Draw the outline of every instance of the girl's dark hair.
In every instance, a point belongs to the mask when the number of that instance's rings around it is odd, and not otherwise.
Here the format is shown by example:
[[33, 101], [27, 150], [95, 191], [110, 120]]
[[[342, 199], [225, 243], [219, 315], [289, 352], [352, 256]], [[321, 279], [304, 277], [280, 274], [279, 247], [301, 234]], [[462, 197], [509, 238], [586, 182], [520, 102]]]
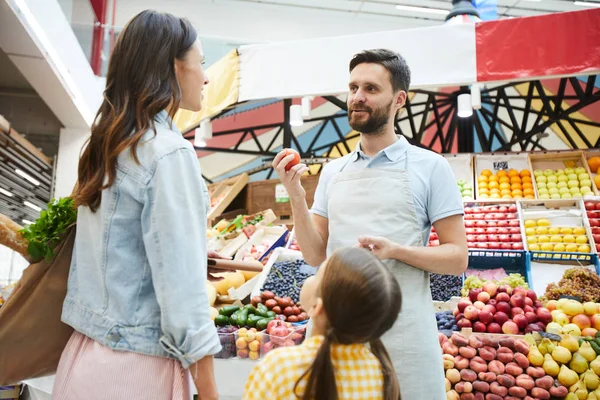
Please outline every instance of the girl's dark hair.
[[306, 388], [302, 396], [297, 396], [305, 400], [337, 400], [338, 396], [334, 370], [330, 350], [332, 343], [346, 344], [369, 343], [373, 354], [379, 359], [384, 377], [384, 400], [400, 400], [399, 385], [396, 374], [388, 353], [380, 338], [387, 331], [393, 326], [401, 309], [402, 298], [399, 284], [388, 268], [371, 253], [366, 250], [357, 248], [345, 248], [335, 251], [327, 263], [318, 292], [323, 302], [323, 307], [329, 323], [329, 329], [312, 365], [297, 382], [294, 390], [295, 394], [300, 381], [307, 378]]
[[76, 205], [88, 206], [95, 212], [100, 205], [102, 190], [111, 186], [115, 181], [118, 155], [127, 148], [131, 148], [132, 155], [137, 163], [137, 147], [142, 137], [149, 128], [154, 129], [154, 117], [161, 111], [166, 109], [172, 118], [175, 114], [181, 101], [181, 92], [176, 78], [174, 63], [175, 59], [184, 59], [188, 51], [197, 40], [197, 33], [188, 20], [168, 14], [147, 10], [140, 13], [131, 20], [120, 34], [110, 58], [103, 101], [96, 116], [87, 145], [80, 158], [78, 169], [78, 180], [73, 195]]

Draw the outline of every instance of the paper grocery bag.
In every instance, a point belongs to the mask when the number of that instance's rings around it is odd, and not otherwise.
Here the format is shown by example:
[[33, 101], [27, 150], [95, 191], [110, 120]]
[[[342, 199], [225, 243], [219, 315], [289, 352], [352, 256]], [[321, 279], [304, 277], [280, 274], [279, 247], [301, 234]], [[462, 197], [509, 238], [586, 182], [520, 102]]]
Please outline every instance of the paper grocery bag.
[[54, 249], [55, 257], [49, 262], [44, 260], [30, 264], [25, 270], [22, 277], [8, 299], [0, 309], [0, 386], [15, 384], [25, 380], [55, 374], [61, 355], [73, 331], [71, 327], [61, 322], [62, 309], [67, 290], [67, 285], [76, 230], [74, 225], [67, 232], [63, 238]]

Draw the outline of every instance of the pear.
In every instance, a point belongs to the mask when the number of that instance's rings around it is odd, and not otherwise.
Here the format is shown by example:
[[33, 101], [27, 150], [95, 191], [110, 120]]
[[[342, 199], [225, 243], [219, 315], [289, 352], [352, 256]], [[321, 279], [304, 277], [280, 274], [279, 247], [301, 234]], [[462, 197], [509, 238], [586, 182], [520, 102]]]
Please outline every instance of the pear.
[[597, 389], [600, 385], [600, 377], [593, 372], [595, 371], [589, 370], [583, 375], [583, 380], [588, 390], [593, 390]]
[[542, 355], [551, 354], [556, 346], [550, 339], [546, 338], [544, 338], [538, 346], [538, 348], [540, 351]]
[[572, 336], [568, 334], [564, 335], [563, 335], [562, 339], [559, 344], [561, 346], [567, 349], [572, 353], [576, 352], [579, 348], [579, 344], [577, 340]]
[[[552, 357], [549, 353], [544, 356], [545, 358], [542, 367], [547, 374], [553, 377], [556, 377], [559, 373], [560, 368], [558, 364]], [[587, 360], [586, 363], [587, 365]]]
[[591, 370], [593, 370], [596, 374], [600, 376], [600, 356], [598, 356], [595, 360], [591, 362], [589, 366]]
[[586, 341], [584, 341], [580, 347], [578, 352], [589, 362], [591, 362], [595, 360], [597, 356], [590, 343]]
[[600, 400], [600, 387], [598, 388], [593, 392], [599, 400]]
[[562, 365], [560, 371], [558, 375], [558, 379], [560, 383], [566, 387], [569, 387], [575, 384], [579, 379], [579, 377], [577, 373], [569, 369], [566, 365]]
[[569, 388], [569, 392], [575, 394], [579, 400], [586, 400], [588, 395], [588, 392], [584, 383], [583, 380], [579, 380], [573, 385]]
[[569, 367], [574, 371], [580, 374], [584, 373], [589, 367], [587, 360], [578, 352], [575, 352], [572, 357]]
[[536, 345], [530, 347], [530, 350], [528, 354], [528, 359], [532, 366], [539, 367], [543, 365], [544, 361], [544, 357]]
[[571, 360], [572, 356], [570, 351], [564, 347], [559, 345], [555, 347], [552, 353], [552, 358], [556, 361], [562, 364], [566, 364]]
[[589, 393], [586, 400], [598, 400], [598, 398], [595, 393], [591, 392], [592, 393]]
[[536, 345], [537, 345], [536, 339], [534, 337], [531, 333], [529, 333], [524, 336], [525, 343], [526, 342], [530, 347]]
[[579, 400], [579, 397], [574, 393], [569, 393], [565, 398], [565, 400]]

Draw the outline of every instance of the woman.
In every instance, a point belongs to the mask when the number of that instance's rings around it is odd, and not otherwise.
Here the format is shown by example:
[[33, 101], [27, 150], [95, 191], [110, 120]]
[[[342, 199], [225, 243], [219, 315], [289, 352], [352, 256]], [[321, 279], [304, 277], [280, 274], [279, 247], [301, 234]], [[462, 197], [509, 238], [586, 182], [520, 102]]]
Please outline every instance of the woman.
[[392, 327], [399, 314], [402, 300], [399, 284], [387, 267], [371, 253], [363, 249], [353, 248], [343, 248], [336, 251], [320, 268], [316, 276], [306, 280], [301, 292], [301, 302], [314, 323], [311, 336], [302, 345], [295, 347], [284, 347], [271, 351], [253, 370], [246, 385], [244, 400], [276, 399], [281, 400], [336, 400], [340, 399], [369, 400], [398, 400], [400, 396], [399, 384], [391, 361], [380, 337]]
[[76, 329], [60, 359], [53, 395], [53, 399], [190, 399], [191, 378], [201, 399], [217, 399], [212, 357], [221, 347], [214, 325], [210, 319], [206, 286], [206, 217], [210, 202], [193, 147], [177, 130], [171, 119], [179, 107], [193, 111], [200, 111], [203, 86], [209, 83], [203, 68], [204, 55], [195, 30], [187, 20], [152, 11], [144, 11], [131, 20], [120, 35], [110, 60], [103, 102], [97, 115], [88, 144], [80, 159], [77, 184], [73, 197], [78, 207], [77, 232], [62, 320]]

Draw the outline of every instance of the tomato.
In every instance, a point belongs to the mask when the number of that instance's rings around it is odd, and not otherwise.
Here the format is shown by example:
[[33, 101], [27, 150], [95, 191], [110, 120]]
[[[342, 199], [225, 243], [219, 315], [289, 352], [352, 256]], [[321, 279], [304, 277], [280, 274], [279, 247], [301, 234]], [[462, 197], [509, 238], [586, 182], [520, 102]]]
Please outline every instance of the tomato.
[[296, 150], [292, 149], [285, 149], [284, 152], [285, 152], [285, 156], [283, 157], [286, 157], [291, 154], [293, 153], [294, 157], [285, 167], [285, 171], [289, 171], [291, 168], [300, 163], [300, 156], [298, 152]]

